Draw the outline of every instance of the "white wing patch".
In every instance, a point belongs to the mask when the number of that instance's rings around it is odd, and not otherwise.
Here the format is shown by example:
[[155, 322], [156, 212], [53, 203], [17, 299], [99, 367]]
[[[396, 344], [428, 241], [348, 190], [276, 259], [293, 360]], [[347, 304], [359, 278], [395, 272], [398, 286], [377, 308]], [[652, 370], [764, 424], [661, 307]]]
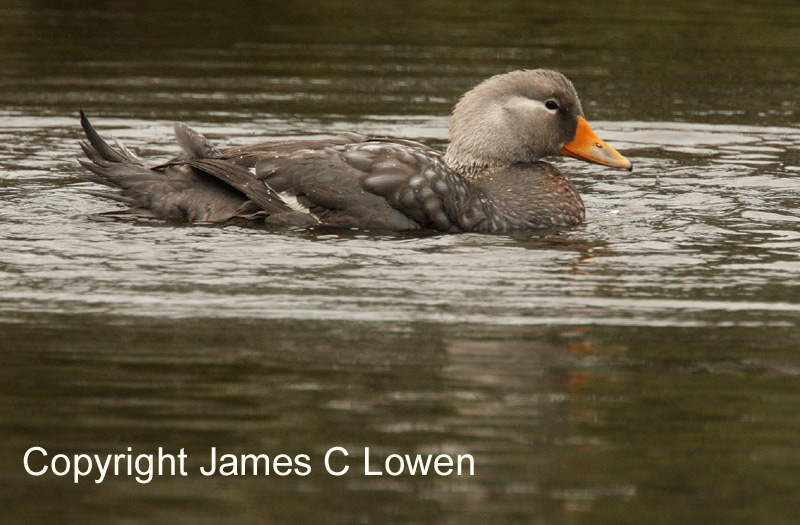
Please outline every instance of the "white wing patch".
[[292, 195], [286, 192], [277, 193], [286, 205], [287, 204], [293, 211], [301, 212], [314, 216], [311, 212], [308, 207], [299, 202], [295, 195]]

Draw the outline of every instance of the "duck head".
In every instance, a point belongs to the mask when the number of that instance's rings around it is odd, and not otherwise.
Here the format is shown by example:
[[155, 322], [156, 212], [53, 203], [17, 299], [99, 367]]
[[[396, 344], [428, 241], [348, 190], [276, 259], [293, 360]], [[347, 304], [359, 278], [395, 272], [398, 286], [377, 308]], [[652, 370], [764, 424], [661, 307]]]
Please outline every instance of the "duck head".
[[513, 164], [535, 162], [545, 156], [562, 155], [613, 167], [632, 169], [631, 163], [594, 134], [583, 115], [582, 107], [572, 83], [563, 75], [554, 71], [537, 69], [516, 71], [491, 77], [465, 94], [455, 106], [449, 128], [451, 141], [447, 150], [446, 161], [450, 167], [468, 176], [477, 177], [496, 168]]

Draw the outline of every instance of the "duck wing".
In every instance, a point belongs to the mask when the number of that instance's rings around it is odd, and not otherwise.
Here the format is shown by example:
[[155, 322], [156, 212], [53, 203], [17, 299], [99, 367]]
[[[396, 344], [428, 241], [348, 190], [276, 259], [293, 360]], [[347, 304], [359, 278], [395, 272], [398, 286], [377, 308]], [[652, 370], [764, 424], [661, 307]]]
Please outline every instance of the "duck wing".
[[442, 153], [417, 142], [404, 140], [364, 139], [301, 149], [285, 154], [276, 154], [272, 151], [258, 153], [254, 162], [255, 176], [287, 201], [291, 200], [294, 208], [313, 216], [322, 224], [353, 228], [373, 228], [399, 231], [427, 228], [451, 232], [469, 230], [485, 218], [480, 191], [446, 165]]

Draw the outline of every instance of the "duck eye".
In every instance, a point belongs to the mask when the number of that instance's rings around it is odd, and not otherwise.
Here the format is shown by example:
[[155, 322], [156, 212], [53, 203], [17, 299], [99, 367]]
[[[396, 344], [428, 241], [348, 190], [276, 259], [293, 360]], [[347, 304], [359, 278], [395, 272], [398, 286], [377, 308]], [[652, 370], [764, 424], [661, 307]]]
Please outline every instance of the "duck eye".
[[545, 102], [545, 107], [549, 110], [557, 110], [558, 108], [558, 104], [553, 100], [549, 100]]

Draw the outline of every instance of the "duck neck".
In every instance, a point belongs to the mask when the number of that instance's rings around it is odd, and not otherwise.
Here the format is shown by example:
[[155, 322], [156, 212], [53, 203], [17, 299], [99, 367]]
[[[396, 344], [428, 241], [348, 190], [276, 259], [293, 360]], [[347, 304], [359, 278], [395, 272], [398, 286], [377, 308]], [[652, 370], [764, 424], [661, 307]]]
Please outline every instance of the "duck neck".
[[506, 167], [509, 165], [492, 159], [485, 159], [462, 153], [451, 143], [446, 150], [445, 161], [448, 167], [460, 174], [465, 178], [473, 181], [477, 181], [498, 170]]

